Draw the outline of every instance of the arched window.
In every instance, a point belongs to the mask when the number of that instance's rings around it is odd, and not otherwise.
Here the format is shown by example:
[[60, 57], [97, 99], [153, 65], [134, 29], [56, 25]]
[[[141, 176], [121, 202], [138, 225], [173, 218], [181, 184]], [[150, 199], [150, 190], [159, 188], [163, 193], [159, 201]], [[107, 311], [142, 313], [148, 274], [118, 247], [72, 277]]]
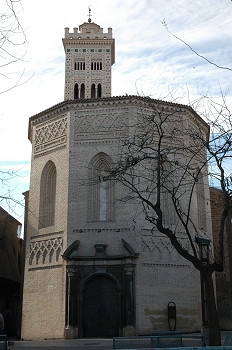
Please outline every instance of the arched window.
[[205, 197], [204, 180], [202, 172], [201, 173], [199, 169], [197, 169], [197, 176], [196, 189], [197, 201], [198, 219], [198, 227], [203, 230], [206, 231], [206, 214]]
[[98, 84], [97, 91], [97, 97], [101, 97], [102, 93], [102, 91], [101, 84]]
[[92, 84], [91, 89], [91, 98], [95, 98], [96, 97], [95, 94], [96, 96], [96, 91], [95, 84]]
[[48, 227], [54, 225], [55, 217], [55, 212], [56, 190], [56, 179], [57, 175], [56, 172], [56, 168], [53, 162], [49, 161], [45, 166], [42, 172], [41, 178], [40, 189], [40, 207], [39, 224], [39, 228]]
[[91, 160], [89, 168], [89, 177], [88, 211], [88, 219], [90, 222], [95, 221], [113, 221], [115, 214], [114, 204], [115, 188], [113, 180], [106, 180], [112, 165], [112, 160], [107, 154], [103, 153], [99, 153]]
[[80, 98], [85, 98], [85, 86], [83, 82], [81, 85], [80, 94]]
[[79, 88], [77, 82], [74, 87], [74, 99], [79, 99]]

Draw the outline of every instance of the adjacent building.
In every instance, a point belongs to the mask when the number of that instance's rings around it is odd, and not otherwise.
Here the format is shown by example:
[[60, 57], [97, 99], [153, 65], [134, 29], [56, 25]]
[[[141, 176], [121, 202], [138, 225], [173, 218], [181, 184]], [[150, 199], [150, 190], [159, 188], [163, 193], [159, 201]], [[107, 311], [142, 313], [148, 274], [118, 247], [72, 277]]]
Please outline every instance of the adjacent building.
[[[230, 330], [232, 326], [232, 258], [231, 254], [232, 250], [232, 210], [230, 210], [226, 219], [225, 225], [224, 236], [224, 251], [223, 272], [216, 272], [216, 292], [218, 312], [220, 323], [221, 330], [222, 329]], [[221, 221], [221, 217], [224, 207], [224, 197], [222, 192], [219, 188], [210, 187], [210, 194], [212, 217], [213, 236], [213, 240], [215, 247], [215, 254], [217, 254], [219, 247], [219, 236]]]
[[22, 293], [23, 275], [24, 266], [23, 241], [18, 234], [21, 228], [21, 223], [13, 217], [0, 206], [0, 311], [4, 317], [5, 323], [5, 327], [4, 332], [9, 336], [15, 336], [20, 337], [21, 325]]

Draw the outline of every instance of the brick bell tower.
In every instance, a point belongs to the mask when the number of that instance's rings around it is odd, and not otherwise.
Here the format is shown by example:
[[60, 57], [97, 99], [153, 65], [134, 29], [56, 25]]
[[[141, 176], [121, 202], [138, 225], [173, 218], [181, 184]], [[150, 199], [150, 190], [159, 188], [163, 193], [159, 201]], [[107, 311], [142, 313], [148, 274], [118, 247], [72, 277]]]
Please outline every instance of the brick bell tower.
[[69, 33], [69, 28], [65, 28], [65, 38], [62, 39], [66, 57], [65, 72], [65, 89], [64, 100], [83, 99], [102, 97], [111, 97], [111, 67], [115, 61], [115, 43], [112, 37], [112, 28], [108, 28], [108, 32], [104, 33], [101, 27], [91, 21], [91, 10], [89, 7], [89, 20], [78, 27], [80, 28], [74, 28], [73, 33]]

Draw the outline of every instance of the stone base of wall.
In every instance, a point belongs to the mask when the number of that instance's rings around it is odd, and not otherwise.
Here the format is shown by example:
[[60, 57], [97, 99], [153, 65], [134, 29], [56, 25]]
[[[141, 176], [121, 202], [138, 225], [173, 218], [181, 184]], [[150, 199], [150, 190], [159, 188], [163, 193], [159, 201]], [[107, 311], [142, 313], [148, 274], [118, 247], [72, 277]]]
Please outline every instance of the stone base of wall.
[[65, 328], [64, 337], [66, 339], [74, 339], [78, 338], [78, 327], [75, 327], [69, 326]]
[[134, 326], [126, 326], [124, 327], [123, 328], [123, 336], [134, 336], [135, 334], [135, 330]]

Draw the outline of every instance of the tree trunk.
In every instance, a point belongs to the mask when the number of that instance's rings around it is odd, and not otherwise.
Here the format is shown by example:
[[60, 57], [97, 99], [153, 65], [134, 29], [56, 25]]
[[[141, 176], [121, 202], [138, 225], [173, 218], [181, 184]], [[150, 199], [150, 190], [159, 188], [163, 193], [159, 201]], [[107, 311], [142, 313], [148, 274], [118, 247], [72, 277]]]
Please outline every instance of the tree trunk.
[[206, 268], [202, 273], [202, 280], [205, 288], [206, 304], [207, 315], [208, 319], [209, 333], [209, 345], [212, 346], [219, 346], [221, 345], [221, 341], [220, 328], [219, 321], [216, 304], [212, 274], [212, 273], [211, 269]]

